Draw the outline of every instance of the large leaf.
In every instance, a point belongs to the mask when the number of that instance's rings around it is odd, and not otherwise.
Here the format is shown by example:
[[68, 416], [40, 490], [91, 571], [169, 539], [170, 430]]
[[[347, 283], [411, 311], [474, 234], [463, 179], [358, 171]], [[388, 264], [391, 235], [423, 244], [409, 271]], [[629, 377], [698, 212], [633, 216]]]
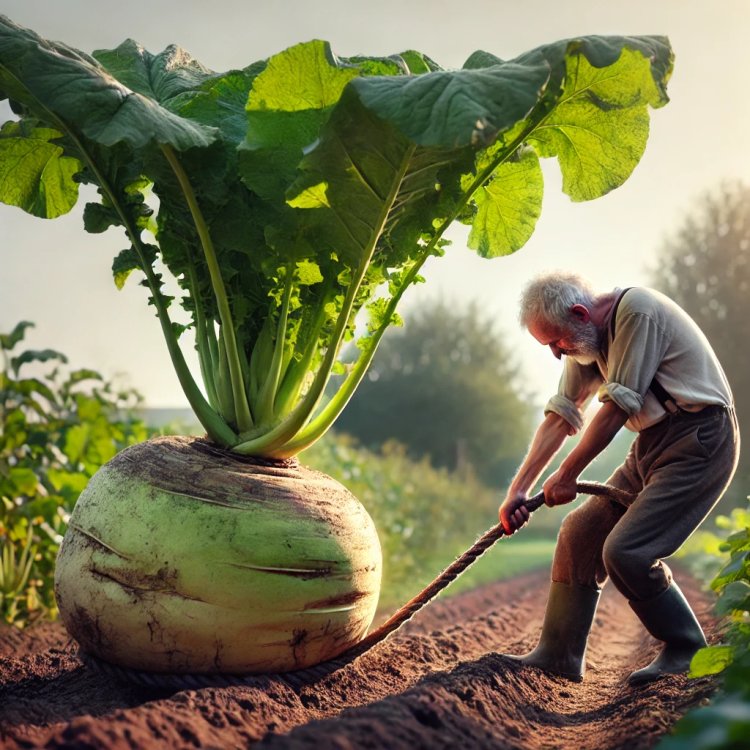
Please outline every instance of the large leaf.
[[563, 176], [563, 190], [575, 201], [589, 200], [600, 196], [621, 185], [632, 172], [644, 152], [649, 132], [648, 106], [659, 106], [663, 103], [661, 92], [653, 77], [650, 60], [640, 51], [624, 47], [617, 61], [606, 67], [595, 67], [584, 54], [569, 55], [566, 59], [566, 73], [563, 89], [555, 107], [535, 129], [530, 141], [542, 157], [557, 156]]
[[182, 48], [172, 44], [159, 54], [152, 54], [132, 39], [128, 39], [115, 49], [94, 51], [93, 56], [109, 74], [131, 90], [162, 104], [177, 96], [200, 86], [212, 73]]
[[51, 141], [60, 137], [61, 133], [47, 128], [25, 127], [23, 122], [7, 122], [0, 130], [0, 201], [21, 208], [26, 212], [41, 218], [54, 218], [69, 212], [78, 199], [78, 184], [72, 177], [81, 170], [81, 163], [76, 159], [64, 155], [63, 148]]
[[179, 150], [208, 145], [216, 138], [214, 130], [176, 116], [151, 99], [124, 86], [104, 70], [94, 58], [61, 44], [44, 40], [32, 31], [17, 25], [4, 16], [0, 16], [0, 99], [8, 98], [23, 105], [38, 117], [66, 132], [69, 130], [107, 148], [123, 142], [137, 149], [154, 143], [170, 145]]
[[417, 145], [428, 147], [488, 146], [502, 133], [526, 118], [537, 103], [549, 77], [549, 67], [544, 59], [521, 65], [512, 62], [500, 64], [481, 70], [437, 71], [414, 77], [384, 78], [363, 78], [353, 82], [362, 103], [380, 118], [390, 123]]
[[254, 81], [247, 103], [247, 137], [241, 148], [240, 165], [244, 182], [260, 196], [269, 199], [280, 198], [294, 177], [304, 149], [315, 141], [333, 106], [337, 103], [346, 84], [360, 73], [357, 68], [341, 66], [334, 57], [327, 42], [314, 41], [295, 46], [271, 58], [265, 69]]

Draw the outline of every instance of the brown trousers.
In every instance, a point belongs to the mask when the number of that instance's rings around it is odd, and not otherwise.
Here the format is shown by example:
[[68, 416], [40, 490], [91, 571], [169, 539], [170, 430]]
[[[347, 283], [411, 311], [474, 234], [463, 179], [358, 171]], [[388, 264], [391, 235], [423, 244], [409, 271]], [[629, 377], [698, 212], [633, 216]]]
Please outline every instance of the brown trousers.
[[640, 432], [633, 443], [623, 465], [606, 482], [634, 494], [634, 500], [626, 506], [611, 500], [593, 496], [566, 516], [560, 529], [552, 569], [552, 581], [600, 589], [609, 577], [620, 592], [630, 600], [643, 601], [660, 595], [671, 583], [671, 572], [662, 560], [675, 553], [699, 525], [722, 496], [735, 471], [739, 455], [739, 436], [734, 409], [721, 407], [708, 407], [699, 413], [671, 415], [655, 425]]

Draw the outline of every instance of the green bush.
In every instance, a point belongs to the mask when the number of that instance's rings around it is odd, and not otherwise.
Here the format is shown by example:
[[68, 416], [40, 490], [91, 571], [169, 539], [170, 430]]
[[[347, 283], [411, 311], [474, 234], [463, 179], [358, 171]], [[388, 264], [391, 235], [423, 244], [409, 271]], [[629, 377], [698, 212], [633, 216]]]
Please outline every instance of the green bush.
[[[730, 516], [717, 517], [717, 524], [725, 533], [724, 540], [705, 531], [693, 545], [691, 559], [702, 570], [711, 569], [710, 559], [717, 551], [723, 564], [711, 582], [711, 586], [718, 594], [716, 612], [725, 619], [723, 643], [699, 650], [691, 664], [691, 676], [696, 677], [717, 674], [722, 676], [721, 689], [710, 705], [689, 713], [676, 725], [673, 735], [663, 740], [658, 746], [658, 750], [738, 750], [750, 747], [750, 508], [733, 510]], [[698, 542], [702, 543], [700, 554], [694, 555]]]
[[[5, 622], [21, 627], [40, 618], [54, 618], [56, 611], [53, 592], [54, 561], [72, 507], [91, 475], [125, 446], [145, 439], [148, 435], [143, 423], [132, 418], [131, 411], [141, 400], [133, 390], [118, 390], [94, 371], [86, 369], [67, 371], [61, 368], [68, 361], [64, 355], [49, 349], [16, 351], [31, 323], [21, 322], [8, 334], [0, 334], [0, 351], [3, 367], [0, 376], [0, 615]], [[44, 370], [51, 363], [52, 372], [31, 377], [27, 372]]]

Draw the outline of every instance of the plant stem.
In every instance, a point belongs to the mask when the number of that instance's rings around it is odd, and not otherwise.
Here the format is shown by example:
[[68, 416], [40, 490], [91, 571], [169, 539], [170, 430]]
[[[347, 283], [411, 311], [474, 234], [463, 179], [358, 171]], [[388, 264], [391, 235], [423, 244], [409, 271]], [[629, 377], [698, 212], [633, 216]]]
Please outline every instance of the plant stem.
[[307, 337], [307, 342], [301, 358], [290, 364], [279, 389], [275, 405], [275, 415], [284, 416], [289, 413], [299, 397], [305, 378], [310, 369], [315, 353], [318, 348], [318, 341], [321, 329], [325, 320], [325, 306], [329, 290], [325, 291], [316, 312], [315, 319]]
[[220, 332], [218, 343], [217, 394], [220, 410], [225, 419], [234, 420], [236, 417], [234, 409], [235, 405], [233, 397], [225, 343], [224, 339]]
[[208, 340], [209, 333], [199, 294], [199, 287], [196, 277], [195, 268], [191, 258], [188, 270], [190, 295], [195, 305], [195, 322], [196, 348], [198, 352], [201, 371], [209, 402], [214, 409], [218, 409], [219, 403], [216, 390], [215, 377], [216, 364], [212, 358], [211, 347]]
[[279, 383], [285, 343], [289, 305], [293, 284], [293, 267], [290, 263], [286, 268], [286, 274], [282, 299], [277, 328], [272, 360], [259, 394], [257, 418], [260, 425], [269, 423], [273, 420], [274, 412], [274, 404]]
[[230, 376], [236, 423], [239, 432], [244, 432], [252, 428], [253, 422], [247, 398], [242, 370], [238, 353], [234, 325], [224, 283], [211, 237], [188, 177], [171, 146], [162, 143], [161, 149], [176, 176], [186, 200], [204, 251], [219, 312], [221, 323], [221, 336], [225, 344]]

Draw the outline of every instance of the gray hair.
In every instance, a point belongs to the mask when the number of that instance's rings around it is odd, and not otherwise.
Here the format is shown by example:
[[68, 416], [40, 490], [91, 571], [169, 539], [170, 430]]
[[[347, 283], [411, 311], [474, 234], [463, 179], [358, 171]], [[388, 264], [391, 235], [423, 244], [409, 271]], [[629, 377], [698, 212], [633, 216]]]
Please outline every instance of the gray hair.
[[591, 309], [595, 299], [595, 293], [588, 282], [576, 274], [564, 272], [553, 272], [540, 275], [527, 284], [521, 295], [520, 303], [519, 320], [522, 326], [527, 327], [532, 320], [540, 319], [559, 327], [568, 327], [571, 323], [570, 308], [576, 304], [582, 304]]

